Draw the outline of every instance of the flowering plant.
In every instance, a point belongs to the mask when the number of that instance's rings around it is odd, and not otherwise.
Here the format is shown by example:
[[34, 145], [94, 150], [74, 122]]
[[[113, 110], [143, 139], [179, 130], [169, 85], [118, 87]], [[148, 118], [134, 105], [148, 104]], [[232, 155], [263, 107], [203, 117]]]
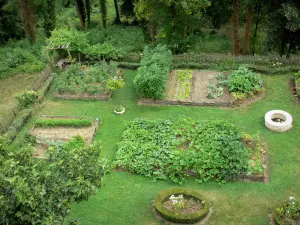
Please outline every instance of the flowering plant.
[[19, 105], [23, 108], [27, 108], [33, 104], [37, 102], [38, 96], [37, 92], [36, 92], [32, 90], [28, 91], [26, 91], [21, 95], [19, 95], [15, 97], [19, 103]]
[[185, 205], [184, 200], [184, 198], [182, 194], [177, 196], [171, 195], [169, 198], [169, 200], [171, 200], [173, 208], [176, 211], [180, 211], [178, 210], [184, 209]]
[[289, 201], [281, 206], [276, 208], [275, 210], [274, 217], [277, 223], [281, 225], [294, 225], [299, 224], [300, 220], [300, 203], [296, 201], [294, 197], [290, 196], [292, 197], [289, 197]]

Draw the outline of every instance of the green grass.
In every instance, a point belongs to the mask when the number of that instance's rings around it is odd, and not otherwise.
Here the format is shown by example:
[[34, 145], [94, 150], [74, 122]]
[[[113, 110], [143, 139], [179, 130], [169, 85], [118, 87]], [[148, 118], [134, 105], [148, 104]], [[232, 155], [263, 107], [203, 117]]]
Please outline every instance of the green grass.
[[[136, 71], [125, 71], [125, 87], [113, 96], [113, 100], [106, 102], [76, 101], [55, 101], [50, 97], [43, 105], [40, 113], [48, 115], [65, 115], [98, 117], [103, 122], [96, 136], [96, 140], [101, 140], [103, 148], [102, 155], [108, 159], [110, 163], [114, 161], [117, 145], [128, 122], [136, 118], [163, 119], [177, 119], [184, 116], [197, 120], [210, 119], [221, 119], [230, 121], [246, 132], [252, 134], [259, 133], [267, 145], [270, 161], [270, 184], [256, 183], [234, 182], [220, 186], [214, 182], [199, 184], [194, 183], [192, 178], [183, 186], [197, 189], [212, 203], [215, 211], [207, 225], [234, 225], [238, 224], [249, 225], [261, 225], [268, 224], [268, 215], [271, 211], [273, 206], [278, 204], [290, 196], [300, 199], [300, 144], [299, 140], [300, 132], [300, 105], [293, 102], [289, 89], [289, 75], [263, 76], [266, 89], [266, 98], [246, 108], [238, 109], [228, 109], [201, 107], [167, 106], [160, 107], [140, 106], [136, 104], [137, 98], [132, 81]], [[154, 183], [152, 179], [125, 172], [112, 172], [104, 178], [105, 186], [86, 202], [75, 204], [72, 207], [70, 219], [80, 219], [80, 224], [89, 225], [97, 225], [101, 224], [110, 225], [156, 225], [161, 224], [154, 216], [152, 212], [152, 201], [161, 189], [179, 186], [169, 181], [161, 181]], [[289, 133], [274, 133], [266, 129], [264, 125], [264, 114], [271, 109], [279, 109], [286, 110], [294, 116], [294, 128]], [[112, 110], [120, 104], [127, 108], [124, 116], [115, 115]], [[36, 117], [31, 121], [32, 125]]]
[[34, 83], [37, 79], [39, 74], [37, 73], [35, 74], [20, 74], [1, 79], [0, 80], [0, 91], [1, 95], [0, 102], [0, 123], [2, 120], [5, 125], [7, 121], [12, 121], [13, 117], [14, 117], [11, 111], [13, 109], [16, 107], [17, 102], [14, 97], [18, 94], [22, 94], [25, 90], [29, 90], [30, 88]]

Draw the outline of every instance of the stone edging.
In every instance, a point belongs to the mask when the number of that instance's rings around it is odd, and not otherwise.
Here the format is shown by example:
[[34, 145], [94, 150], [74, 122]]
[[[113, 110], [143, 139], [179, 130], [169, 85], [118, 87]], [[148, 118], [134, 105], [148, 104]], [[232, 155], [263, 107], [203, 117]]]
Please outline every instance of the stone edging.
[[54, 94], [54, 97], [58, 99], [73, 100], [110, 100], [110, 95], [90, 95], [92, 96], [78, 95], [62, 94]]
[[[160, 221], [166, 224], [171, 225], [183, 225], [186, 223], [176, 223], [168, 221], [161, 216], [157, 213], [154, 206], [153, 205], [152, 210], [156, 218]], [[202, 225], [206, 223], [209, 219], [213, 213], [214, 211], [213, 212], [213, 208], [212, 206], [209, 210], [208, 214], [200, 221], [196, 223], [191, 224], [194, 225]]]

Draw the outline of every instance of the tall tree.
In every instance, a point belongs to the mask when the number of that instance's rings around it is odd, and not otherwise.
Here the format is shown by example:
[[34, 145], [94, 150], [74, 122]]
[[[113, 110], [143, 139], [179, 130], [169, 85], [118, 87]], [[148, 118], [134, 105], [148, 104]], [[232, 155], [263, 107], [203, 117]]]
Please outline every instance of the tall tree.
[[86, 8], [85, 12], [86, 10], [87, 23], [89, 28], [90, 28], [91, 22], [90, 18], [91, 14], [91, 4], [90, 0], [85, 0], [85, 10]]
[[115, 11], [116, 13], [115, 24], [121, 24], [120, 16], [118, 2], [117, 0], [114, 0]]
[[134, 9], [134, 0], [123, 0], [123, 2], [120, 7], [121, 13], [121, 14], [125, 16], [130, 17], [130, 16], [133, 17], [135, 16]]
[[56, 7], [56, 1], [54, 0], [46, 0], [45, 5], [44, 22], [43, 26], [47, 37], [49, 37], [51, 35], [51, 31], [55, 28], [56, 20], [56, 10], [55, 5]]
[[23, 28], [26, 34], [30, 39], [33, 42], [37, 41], [36, 40], [36, 20], [34, 11], [34, 7], [31, 1], [29, 0], [20, 0], [20, 17], [22, 22]]
[[207, 8], [207, 13], [211, 20], [214, 29], [219, 29], [222, 25], [227, 23], [232, 15], [232, 0], [211, 0], [211, 6]]
[[85, 28], [86, 17], [85, 10], [85, 5], [83, 0], [76, 0], [76, 7], [77, 11], [80, 21], [80, 26], [82, 30]]
[[233, 5], [234, 11], [232, 19], [233, 27], [234, 46], [234, 49], [235, 55], [239, 55], [240, 53], [240, 48], [239, 31], [239, 24], [238, 20], [239, 16], [239, 0], [233, 0]]
[[252, 14], [252, 6], [250, 5], [248, 5], [247, 15], [246, 24], [245, 32], [244, 37], [243, 51], [243, 55], [246, 55], [248, 52], [248, 48], [249, 38], [251, 31]]
[[102, 20], [102, 24], [105, 29], [107, 26], [107, 1], [105, 0], [99, 0], [100, 6], [101, 16]]

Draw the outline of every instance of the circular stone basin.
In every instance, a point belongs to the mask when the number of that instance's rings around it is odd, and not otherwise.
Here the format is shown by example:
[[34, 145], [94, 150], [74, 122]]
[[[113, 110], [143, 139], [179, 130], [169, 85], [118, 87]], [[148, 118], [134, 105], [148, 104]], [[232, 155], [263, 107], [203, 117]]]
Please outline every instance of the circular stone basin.
[[265, 126], [272, 131], [277, 132], [284, 132], [289, 131], [292, 127], [293, 118], [292, 117], [290, 114], [284, 111], [280, 110], [274, 110], [267, 112], [265, 115]]

